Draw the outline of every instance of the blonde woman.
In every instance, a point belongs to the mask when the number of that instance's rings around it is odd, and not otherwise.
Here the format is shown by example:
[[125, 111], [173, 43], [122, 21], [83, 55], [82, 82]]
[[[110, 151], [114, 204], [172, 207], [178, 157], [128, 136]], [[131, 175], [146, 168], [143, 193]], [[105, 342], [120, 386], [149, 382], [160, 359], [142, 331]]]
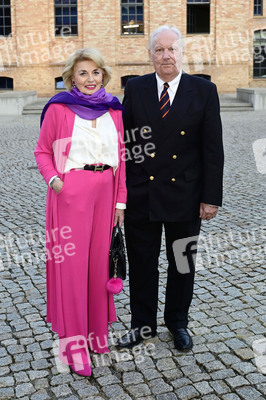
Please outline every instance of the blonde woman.
[[125, 171], [123, 137], [122, 107], [117, 98], [105, 92], [104, 87], [111, 78], [110, 69], [97, 49], [88, 48], [75, 51], [67, 61], [62, 75], [68, 91], [59, 93], [49, 100], [42, 113], [40, 134], [35, 153], [37, 165], [48, 186], [47, 197], [47, 322], [52, 323], [52, 330], [59, 334], [59, 355], [62, 361], [69, 365], [75, 373], [86, 376], [91, 374], [89, 350], [99, 353], [108, 352], [108, 324], [116, 319], [113, 297], [106, 289], [108, 278], [108, 257], [112, 228], [118, 221], [121, 227], [123, 222], [126, 199]]

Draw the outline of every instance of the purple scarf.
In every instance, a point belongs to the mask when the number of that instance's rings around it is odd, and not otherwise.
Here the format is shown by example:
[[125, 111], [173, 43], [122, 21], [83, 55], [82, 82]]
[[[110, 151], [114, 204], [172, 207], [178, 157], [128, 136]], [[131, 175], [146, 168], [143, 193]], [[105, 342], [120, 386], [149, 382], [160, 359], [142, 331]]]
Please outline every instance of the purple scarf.
[[66, 105], [76, 114], [81, 118], [90, 120], [95, 119], [108, 112], [110, 108], [114, 110], [124, 110], [117, 97], [114, 97], [111, 93], [107, 93], [103, 87], [91, 95], [86, 95], [81, 92], [76, 88], [73, 88], [71, 92], [61, 92], [52, 97], [47, 103], [43, 109], [41, 116], [41, 126], [43, 121], [45, 114], [50, 104], [57, 103], [61, 103]]

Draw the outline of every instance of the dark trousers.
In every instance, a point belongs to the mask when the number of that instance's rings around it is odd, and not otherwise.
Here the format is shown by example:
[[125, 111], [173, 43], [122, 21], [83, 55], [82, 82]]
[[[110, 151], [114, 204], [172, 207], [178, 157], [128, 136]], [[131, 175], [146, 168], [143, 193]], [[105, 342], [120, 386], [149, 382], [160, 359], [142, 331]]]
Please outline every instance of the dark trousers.
[[[166, 326], [171, 330], [178, 328], [186, 328], [188, 323], [188, 310], [192, 300], [195, 269], [191, 257], [187, 257], [189, 265], [185, 272], [175, 263], [186, 254], [186, 248], [175, 258], [176, 254], [173, 250], [173, 244], [176, 240], [199, 235], [201, 220], [199, 219], [189, 222], [160, 222], [140, 221], [133, 222], [125, 219], [125, 233], [129, 266], [130, 301], [131, 313], [132, 317], [131, 322], [131, 328], [149, 326], [155, 334], [157, 325], [158, 287], [159, 280], [158, 261], [160, 252], [162, 231], [163, 224], [165, 230], [166, 250], [168, 265], [164, 317]], [[193, 241], [193, 249], [195, 249], [195, 241]]]

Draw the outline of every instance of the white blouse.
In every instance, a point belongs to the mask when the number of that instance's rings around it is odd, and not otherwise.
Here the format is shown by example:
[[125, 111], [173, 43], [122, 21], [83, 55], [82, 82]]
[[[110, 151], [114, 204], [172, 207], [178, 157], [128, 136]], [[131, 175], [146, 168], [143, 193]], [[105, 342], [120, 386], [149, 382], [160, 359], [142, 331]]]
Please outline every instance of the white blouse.
[[[70, 149], [67, 161], [65, 167], [64, 174], [72, 169], [83, 169], [86, 164], [105, 164], [110, 165], [113, 169], [114, 175], [118, 165], [119, 160], [118, 157], [118, 136], [116, 128], [112, 118], [108, 112], [96, 119], [96, 128], [92, 128], [92, 121], [80, 118], [77, 114], [75, 118]], [[126, 205], [123, 203], [116, 203], [116, 208], [125, 209]], [[53, 176], [49, 182], [49, 187], [54, 178]]]
[[106, 164], [112, 166], [115, 174], [115, 172], [118, 166], [118, 136], [115, 125], [109, 113], [108, 112], [96, 119], [96, 128], [92, 128], [92, 121], [80, 118], [78, 115], [75, 115], [75, 119], [69, 154], [66, 162], [64, 174], [72, 169], [76, 169], [83, 168], [87, 164]]

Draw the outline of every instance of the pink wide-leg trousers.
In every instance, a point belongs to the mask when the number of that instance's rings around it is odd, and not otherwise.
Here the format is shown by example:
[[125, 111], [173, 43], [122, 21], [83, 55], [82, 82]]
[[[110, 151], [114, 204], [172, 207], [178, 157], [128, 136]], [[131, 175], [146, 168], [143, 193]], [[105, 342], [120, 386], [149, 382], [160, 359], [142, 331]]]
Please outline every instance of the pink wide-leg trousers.
[[110, 232], [114, 207], [114, 183], [113, 168], [101, 172], [97, 172], [82, 170], [72, 170], [65, 174], [64, 186], [57, 196], [58, 204], [58, 217], [59, 231], [68, 233], [60, 236], [60, 242], [63, 249], [64, 259], [61, 263], [62, 308], [65, 332], [64, 338], [70, 338], [74, 336], [81, 335], [88, 339], [88, 346], [92, 352], [102, 353], [108, 351], [108, 323], [116, 319], [113, 300], [105, 288], [109, 278], [108, 265], [110, 238]]

